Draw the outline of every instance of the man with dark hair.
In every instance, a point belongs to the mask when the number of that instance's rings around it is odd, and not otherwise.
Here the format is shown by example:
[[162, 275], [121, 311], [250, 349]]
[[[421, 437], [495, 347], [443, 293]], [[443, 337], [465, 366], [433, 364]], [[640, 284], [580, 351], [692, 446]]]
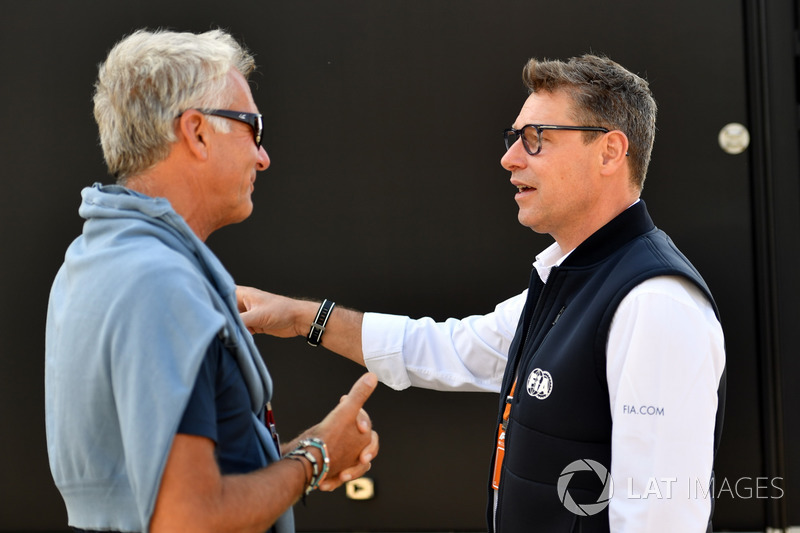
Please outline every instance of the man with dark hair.
[[[397, 390], [413, 385], [434, 389], [500, 392], [495, 451], [490, 473], [488, 519], [490, 532], [666, 532], [711, 531], [713, 462], [721, 431], [725, 392], [724, 341], [716, 307], [705, 281], [664, 232], [656, 228], [640, 198], [655, 135], [656, 104], [646, 81], [607, 58], [587, 54], [564, 62], [529, 60], [522, 75], [530, 93], [513, 125], [503, 133], [507, 151], [500, 162], [511, 174], [521, 223], [539, 233], [549, 233], [556, 242], [537, 255], [528, 290], [498, 305], [493, 313], [437, 323], [432, 320], [337, 309], [329, 315], [322, 345], [365, 366]], [[314, 318], [317, 305], [242, 287], [238, 291], [240, 312], [249, 330], [281, 336], [303, 335]]]

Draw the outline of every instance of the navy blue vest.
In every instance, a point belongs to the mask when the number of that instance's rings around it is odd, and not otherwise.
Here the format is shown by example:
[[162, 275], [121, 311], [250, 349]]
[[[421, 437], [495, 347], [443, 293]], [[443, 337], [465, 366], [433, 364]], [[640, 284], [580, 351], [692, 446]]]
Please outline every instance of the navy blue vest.
[[[499, 489], [496, 525], [493, 519], [493, 490], [489, 489], [489, 530], [502, 533], [521, 532], [609, 532], [608, 507], [590, 516], [580, 516], [566, 508], [557, 487], [561, 472], [574, 461], [590, 459], [610, 470], [612, 424], [606, 375], [606, 346], [610, 323], [621, 300], [638, 284], [653, 277], [667, 275], [683, 276], [697, 285], [717, 310], [709, 290], [699, 273], [674, 245], [665, 233], [654, 226], [644, 203], [640, 201], [615, 218], [579, 245], [561, 265], [552, 269], [546, 286], [533, 271], [527, 301], [511, 346], [503, 383], [498, 424], [514, 379], [519, 375], [506, 432], [505, 455]], [[579, 503], [601, 502], [603, 485], [593, 471], [586, 475], [574, 475], [569, 481], [569, 497]], [[720, 401], [715, 432], [715, 451], [718, 444], [724, 410], [725, 378], [723, 374], [718, 393]]]

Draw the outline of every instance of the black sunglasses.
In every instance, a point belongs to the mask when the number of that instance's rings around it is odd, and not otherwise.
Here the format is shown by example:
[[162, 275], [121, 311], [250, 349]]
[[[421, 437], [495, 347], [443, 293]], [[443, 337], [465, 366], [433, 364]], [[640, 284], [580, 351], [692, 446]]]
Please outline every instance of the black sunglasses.
[[564, 130], [593, 131], [607, 133], [611, 130], [603, 127], [573, 126], [532, 124], [528, 124], [519, 129], [509, 128], [505, 129], [503, 133], [506, 150], [510, 150], [511, 146], [520, 138], [527, 153], [532, 156], [536, 155], [541, 152], [542, 146], [541, 139], [543, 130]]
[[234, 120], [250, 125], [253, 131], [254, 140], [257, 147], [261, 148], [263, 128], [262, 114], [227, 110], [217, 109], [197, 109], [197, 111], [207, 115], [217, 116]]

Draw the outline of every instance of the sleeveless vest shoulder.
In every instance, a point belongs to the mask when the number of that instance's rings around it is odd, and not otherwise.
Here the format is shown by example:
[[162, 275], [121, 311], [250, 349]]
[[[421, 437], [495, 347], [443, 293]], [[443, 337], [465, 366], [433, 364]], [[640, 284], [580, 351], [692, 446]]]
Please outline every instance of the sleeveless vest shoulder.
[[[505, 455], [499, 488], [496, 518], [491, 503], [488, 512], [490, 531], [507, 532], [608, 532], [608, 507], [598, 504], [603, 510], [589, 516], [581, 516], [567, 509], [559, 494], [558, 482], [566, 468], [578, 460], [578, 473], [569, 478], [569, 496], [580, 502], [602, 502], [603, 486], [597, 474], [588, 470], [593, 463], [610, 471], [612, 424], [606, 375], [606, 345], [611, 321], [620, 302], [635, 286], [650, 278], [667, 275], [682, 276], [697, 285], [717, 310], [712, 297], [702, 277], [664, 232], [655, 227], [641, 200], [607, 224], [574, 250], [561, 266], [552, 268], [546, 286], [533, 271], [527, 301], [511, 346], [503, 384], [498, 425], [514, 380], [516, 385], [505, 437]], [[718, 414], [718, 430], [722, 424]]]

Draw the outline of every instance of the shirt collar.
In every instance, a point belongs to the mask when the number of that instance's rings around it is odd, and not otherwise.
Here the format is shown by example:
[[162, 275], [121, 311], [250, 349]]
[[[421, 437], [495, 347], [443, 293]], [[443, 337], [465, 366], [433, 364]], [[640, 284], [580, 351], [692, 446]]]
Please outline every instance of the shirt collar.
[[[533, 265], [543, 283], [546, 283], [552, 268], [560, 266], [563, 262], [575, 249], [570, 250], [565, 253], [556, 241], [536, 256], [536, 260]], [[638, 198], [630, 207], [640, 202]]]
[[536, 260], [533, 265], [543, 283], [546, 283], [552, 267], [559, 266], [570, 254], [573, 250], [564, 253], [558, 243], [556, 241], [536, 256]]

